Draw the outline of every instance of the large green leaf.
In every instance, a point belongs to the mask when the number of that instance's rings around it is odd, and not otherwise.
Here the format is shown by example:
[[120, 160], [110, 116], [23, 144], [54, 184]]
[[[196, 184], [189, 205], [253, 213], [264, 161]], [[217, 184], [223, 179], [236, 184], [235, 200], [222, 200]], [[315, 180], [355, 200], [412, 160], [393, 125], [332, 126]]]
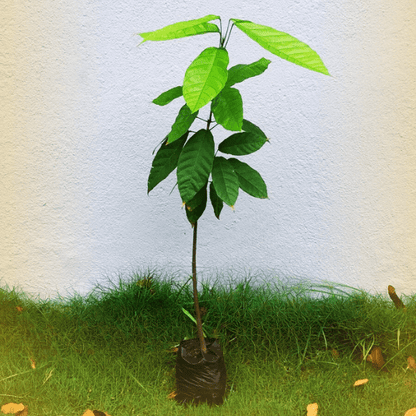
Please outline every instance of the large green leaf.
[[198, 112], [191, 114], [189, 107], [185, 104], [180, 110], [178, 115], [173, 125], [172, 126], [171, 131], [168, 136], [168, 142], [169, 144], [173, 142], [182, 136], [186, 132], [187, 132], [189, 128], [192, 124], [197, 116]]
[[201, 217], [206, 207], [207, 201], [207, 184], [200, 189], [197, 193], [186, 205], [186, 214], [189, 222], [193, 225], [195, 224], [197, 220]]
[[262, 58], [254, 63], [248, 64], [240, 64], [233, 67], [228, 70], [228, 77], [227, 82], [225, 87], [230, 87], [235, 84], [243, 81], [249, 78], [262, 74], [268, 67], [268, 65], [272, 62], [264, 58]]
[[229, 61], [228, 53], [224, 48], [209, 47], [202, 52], [191, 64], [186, 71], [183, 84], [183, 96], [192, 113], [197, 111], [211, 101], [215, 97], [216, 97], [223, 88], [227, 80], [228, 73], [227, 68]]
[[234, 88], [224, 88], [213, 101], [211, 108], [217, 123], [223, 126], [225, 129], [233, 131], [241, 131], [243, 122], [243, 104], [240, 92]]
[[146, 41], [162, 41], [186, 37], [212, 32], [219, 32], [219, 28], [215, 24], [207, 23], [207, 22], [221, 18], [215, 15], [208, 15], [202, 18], [186, 21], [174, 23], [158, 30], [150, 32], [138, 33], [143, 39], [142, 44]]
[[148, 180], [148, 193], [159, 183], [162, 181], [177, 167], [179, 158], [183, 147], [188, 135], [187, 131], [182, 137], [171, 144], [167, 145], [167, 137], [166, 137], [157, 153], [154, 158]]
[[155, 99], [151, 102], [160, 106], [163, 106], [168, 104], [175, 99], [181, 96], [182, 96], [182, 86], [178, 86], [171, 89], [161, 94]]
[[183, 202], [187, 204], [207, 182], [212, 169], [214, 157], [214, 149], [215, 145], [212, 133], [208, 130], [203, 129], [194, 134], [188, 141], [182, 150], [178, 162], [177, 172], [178, 188]]
[[268, 198], [266, 185], [260, 174], [255, 170], [245, 163], [239, 160], [234, 158], [227, 159], [237, 175], [239, 183], [239, 187], [244, 191], [250, 195], [254, 197], [263, 199]]
[[328, 71], [318, 54], [307, 45], [289, 34], [282, 32], [270, 27], [258, 24], [245, 20], [231, 19], [237, 27], [253, 40], [265, 49], [274, 54], [282, 58], [298, 65], [314, 71], [329, 75]]
[[217, 194], [225, 203], [233, 208], [234, 205], [238, 197], [238, 192], [239, 186], [238, 177], [234, 171], [233, 167], [228, 160], [222, 157], [215, 157], [212, 170], [212, 180]]
[[213, 183], [212, 181], [210, 184], [210, 198], [212, 206], [214, 210], [214, 213], [218, 220], [219, 219], [220, 215], [220, 214], [223, 208], [223, 202], [218, 196]]
[[257, 134], [250, 132], [244, 132], [242, 133], [237, 133], [230, 136], [219, 144], [218, 149], [220, 151], [223, 153], [235, 155], [246, 155], [254, 152], [258, 150], [263, 146], [267, 139]]
[[242, 128], [244, 131], [253, 133], [262, 137], [268, 141], [270, 141], [269, 140], [262, 130], [260, 128], [249, 121], [244, 119], [243, 121]]

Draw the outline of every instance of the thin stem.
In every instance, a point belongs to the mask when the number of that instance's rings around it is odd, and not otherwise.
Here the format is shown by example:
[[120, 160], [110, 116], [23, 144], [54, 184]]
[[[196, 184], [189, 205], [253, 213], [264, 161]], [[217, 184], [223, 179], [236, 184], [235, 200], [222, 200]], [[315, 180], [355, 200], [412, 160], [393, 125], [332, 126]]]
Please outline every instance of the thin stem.
[[[223, 47], [225, 48], [223, 49], [225, 49], [227, 45], [231, 35], [232, 28], [234, 27], [234, 22], [231, 26], [230, 30], [228, 34], [228, 38], [226, 40]], [[228, 31], [228, 26], [227, 28], [227, 33]]]
[[219, 47], [221, 47], [223, 43], [224, 39], [222, 36], [222, 23], [221, 18], [219, 19], [220, 23], [220, 42]]
[[196, 264], [197, 230], [197, 220], [193, 225], [194, 230], [193, 231], [193, 239], [192, 262], [192, 272], [193, 290], [194, 304], [196, 316], [198, 337], [200, 342], [200, 346], [202, 353], [207, 353], [207, 350], [202, 328], [202, 323], [199, 305], [198, 298], [197, 285], [196, 268]]
[[[196, 259], [197, 237], [197, 221], [192, 225], [194, 229], [193, 232], [193, 237], [192, 260], [192, 273], [193, 289], [194, 305], [196, 317], [198, 338], [199, 338], [201, 352], [202, 354], [207, 353], [207, 349], [202, 328], [202, 323], [199, 304], [198, 297], [197, 285], [196, 264]], [[209, 128], [212, 121], [212, 116], [213, 114], [211, 110], [207, 122], [207, 129], [209, 132]]]

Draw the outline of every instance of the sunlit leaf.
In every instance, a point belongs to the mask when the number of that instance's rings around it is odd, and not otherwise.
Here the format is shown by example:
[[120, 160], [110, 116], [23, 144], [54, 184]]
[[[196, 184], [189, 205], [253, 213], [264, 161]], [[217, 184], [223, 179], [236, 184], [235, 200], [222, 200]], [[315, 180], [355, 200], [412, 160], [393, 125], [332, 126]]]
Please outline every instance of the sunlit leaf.
[[191, 64], [186, 71], [183, 84], [183, 96], [192, 113], [199, 110], [217, 96], [224, 86], [227, 80], [228, 73], [227, 68], [229, 60], [228, 53], [224, 48], [209, 47], [202, 52]]
[[214, 140], [212, 134], [209, 130], [201, 129], [191, 137], [183, 148], [178, 161], [177, 173], [178, 187], [182, 201], [186, 203], [192, 199], [196, 194], [207, 182], [212, 169], [214, 158]]
[[178, 115], [173, 125], [172, 126], [171, 131], [168, 135], [168, 144], [170, 144], [181, 137], [187, 132], [197, 116], [199, 112], [191, 113], [189, 107], [185, 104], [180, 110]]
[[241, 131], [243, 122], [243, 104], [241, 94], [237, 89], [231, 88], [224, 88], [213, 101], [211, 108], [217, 123], [223, 126], [225, 129], [233, 131]]
[[262, 58], [254, 63], [248, 64], [240, 64], [233, 67], [228, 70], [228, 78], [225, 87], [230, 87], [235, 84], [243, 81], [249, 78], [262, 74], [268, 67], [268, 65], [272, 62], [264, 58]]
[[265, 49], [281, 58], [311, 70], [328, 75], [330, 74], [318, 54], [307, 45], [296, 38], [288, 34], [267, 26], [257, 24], [247, 20], [231, 19], [237, 27], [253, 40]]
[[168, 145], [167, 142], [167, 136], [165, 139], [160, 148], [156, 154], [152, 164], [148, 180], [148, 193], [158, 184], [162, 181], [177, 167], [179, 158], [183, 147], [188, 135], [187, 131], [181, 138], [172, 143]]
[[182, 96], [182, 86], [178, 86], [171, 89], [161, 94], [155, 99], [151, 102], [160, 106], [164, 106], [168, 104], [175, 99], [181, 96]]
[[219, 16], [213, 15], [208, 15], [202, 18], [187, 21], [179, 22], [166, 26], [163, 28], [150, 32], [138, 33], [143, 39], [142, 44], [146, 41], [162, 41], [186, 37], [212, 32], [219, 32], [219, 28], [215, 24], [207, 23], [208, 22], [219, 18]]

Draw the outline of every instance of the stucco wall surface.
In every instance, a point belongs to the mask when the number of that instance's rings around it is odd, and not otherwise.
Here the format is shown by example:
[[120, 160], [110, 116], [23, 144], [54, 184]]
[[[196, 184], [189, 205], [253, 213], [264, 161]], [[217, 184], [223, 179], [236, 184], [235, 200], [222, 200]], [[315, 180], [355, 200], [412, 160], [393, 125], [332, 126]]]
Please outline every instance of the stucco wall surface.
[[[198, 270], [201, 277], [228, 270], [268, 274], [342, 283], [374, 293], [385, 292], [389, 283], [401, 294], [416, 293], [416, 221], [415, 78], [416, 4], [413, 0], [389, 1], [258, 1], [141, 1], [123, 0], [116, 2], [44, 0], [36, 2], [4, 2], [0, 7], [1, 36], [0, 81], [2, 97], [0, 179], [0, 285], [16, 286], [41, 297], [72, 294], [74, 290], [82, 294], [109, 277], [146, 266], [181, 272], [185, 278], [191, 271], [192, 229], [185, 216], [177, 188], [169, 195], [177, 179], [173, 173], [147, 196], [147, 180], [155, 147], [167, 135], [183, 102], [180, 98], [163, 108], [150, 103], [158, 94], [182, 83], [185, 70], [204, 48], [218, 45], [217, 33], [165, 42], [147, 42], [139, 47], [139, 32], [151, 31], [175, 22], [216, 14], [222, 16], [223, 26], [233, 17], [267, 25], [297, 37], [319, 53], [332, 77], [309, 71], [270, 54], [234, 27], [228, 47], [231, 65], [250, 63], [264, 57], [273, 61], [265, 73], [238, 85], [243, 98], [245, 118], [260, 126], [272, 141], [256, 153], [240, 158], [260, 172], [268, 187], [269, 200], [254, 199], [241, 191], [234, 212], [226, 205], [218, 222], [210, 205], [198, 223]], [[216, 144], [230, 134], [218, 128], [214, 129]]]

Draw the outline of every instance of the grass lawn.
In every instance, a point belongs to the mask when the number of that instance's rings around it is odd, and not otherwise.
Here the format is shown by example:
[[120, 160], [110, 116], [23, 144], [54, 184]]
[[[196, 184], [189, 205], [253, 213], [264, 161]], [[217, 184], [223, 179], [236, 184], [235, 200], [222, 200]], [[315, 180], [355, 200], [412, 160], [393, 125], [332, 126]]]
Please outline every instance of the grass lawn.
[[[318, 416], [350, 415], [355, 416], [403, 416], [407, 410], [416, 407], [416, 371], [408, 367], [408, 356], [416, 357], [416, 295], [401, 298], [407, 308], [398, 310], [387, 295], [387, 288], [379, 288], [386, 296], [375, 296], [340, 286], [287, 286], [283, 288], [251, 285], [250, 278], [227, 286], [203, 286], [198, 298], [203, 312], [203, 327], [208, 337], [218, 337], [223, 350], [227, 372], [227, 395], [222, 406], [181, 406], [168, 397], [175, 389], [175, 348], [183, 338], [196, 338], [196, 326], [182, 310], [186, 308], [193, 316], [192, 281], [179, 285], [176, 278], [166, 278], [152, 270], [122, 278], [106, 287], [98, 286], [87, 295], [52, 301], [33, 300], [24, 294], [8, 288], [0, 289], [0, 406], [13, 402], [27, 406], [29, 416], [81, 416], [89, 409], [115, 416], [140, 415], [268, 415], [306, 416], [308, 404], [318, 403]], [[381, 365], [375, 358], [374, 347], [379, 347], [384, 360]], [[369, 379], [365, 385], [352, 387], [357, 379]], [[90, 416], [105, 414], [91, 411]]]

